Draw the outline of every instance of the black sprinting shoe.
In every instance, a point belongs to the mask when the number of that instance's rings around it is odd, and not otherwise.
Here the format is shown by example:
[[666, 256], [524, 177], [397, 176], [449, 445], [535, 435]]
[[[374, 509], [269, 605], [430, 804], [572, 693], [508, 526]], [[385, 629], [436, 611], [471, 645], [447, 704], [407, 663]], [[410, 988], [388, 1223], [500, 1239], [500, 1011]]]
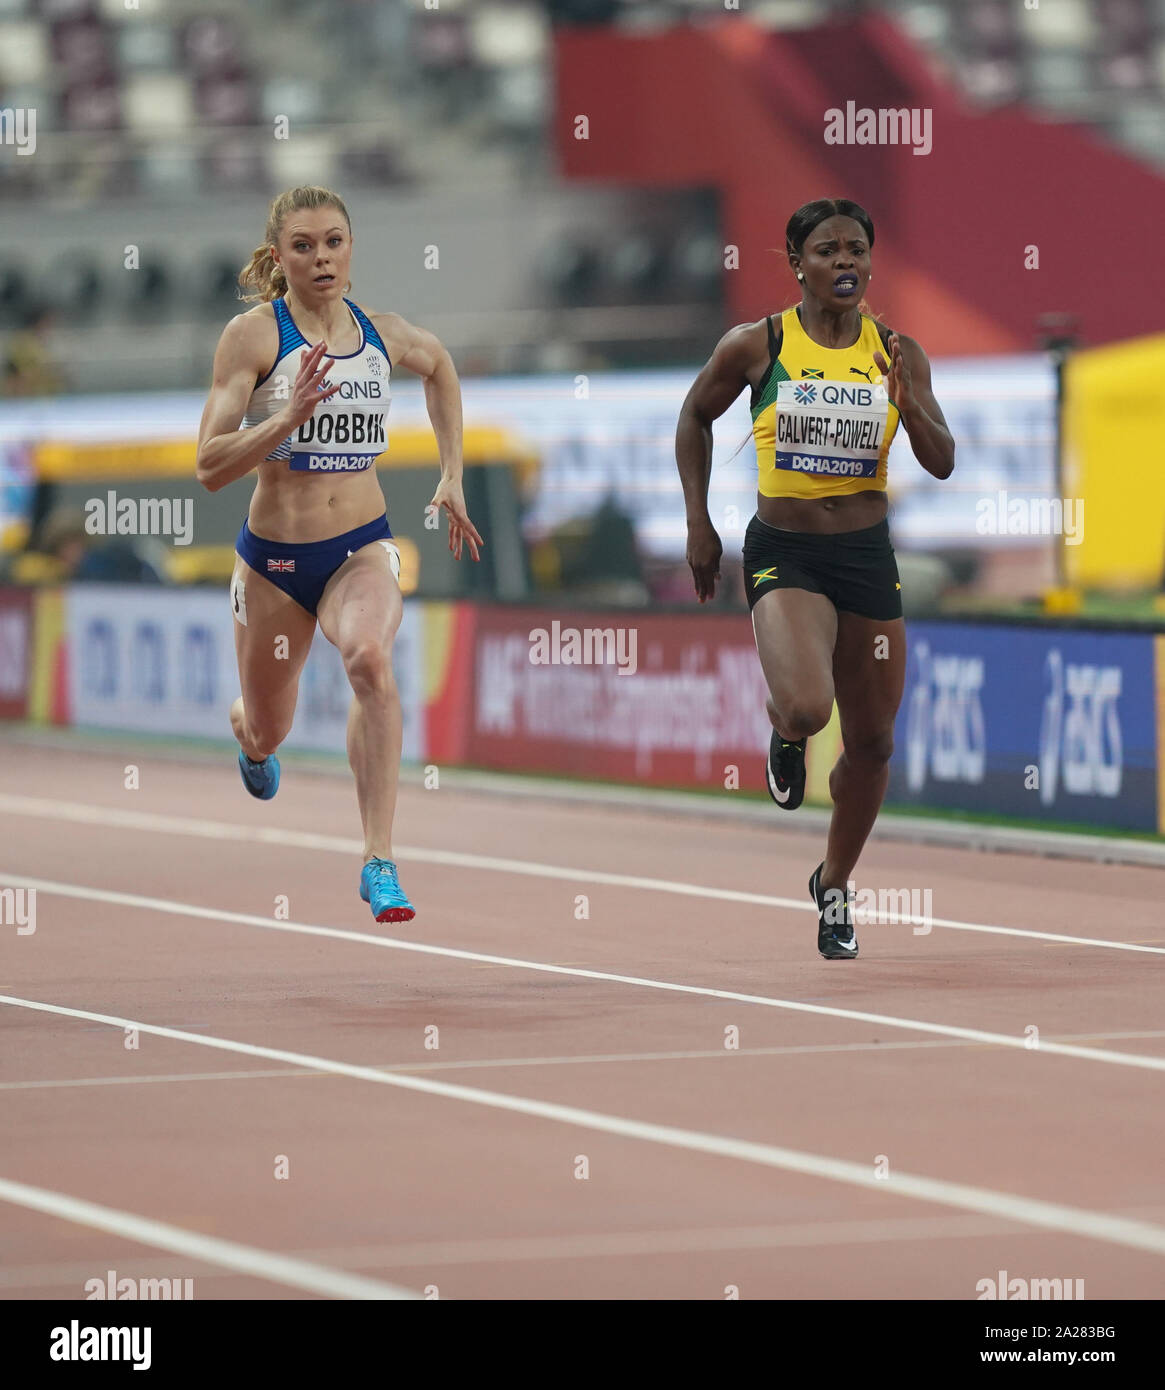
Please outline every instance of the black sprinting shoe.
[[821, 890], [820, 879], [823, 862], [813, 873], [809, 881], [809, 890], [819, 912], [818, 950], [825, 959], [852, 959], [858, 957], [858, 945], [854, 929], [851, 905], [848, 890]]
[[774, 730], [770, 742], [770, 747], [766, 768], [766, 783], [770, 796], [782, 809], [795, 810], [802, 804], [806, 779], [805, 752], [806, 740], [789, 741], [783, 740], [780, 734]]

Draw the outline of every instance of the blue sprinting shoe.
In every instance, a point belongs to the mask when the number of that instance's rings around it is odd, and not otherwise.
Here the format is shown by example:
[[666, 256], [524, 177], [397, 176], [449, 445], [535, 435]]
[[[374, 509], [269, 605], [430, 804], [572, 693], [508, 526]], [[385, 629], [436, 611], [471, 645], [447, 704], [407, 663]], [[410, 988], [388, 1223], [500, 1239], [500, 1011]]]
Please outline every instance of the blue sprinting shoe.
[[360, 895], [365, 902], [369, 902], [376, 922], [401, 922], [411, 920], [415, 915], [415, 909], [399, 885], [396, 864], [391, 860], [375, 858], [365, 864], [361, 874]]
[[259, 762], [253, 762], [240, 749], [238, 761], [243, 782], [248, 791], [256, 798], [266, 800], [273, 798], [278, 790], [280, 778], [280, 766], [277, 757], [273, 754]]

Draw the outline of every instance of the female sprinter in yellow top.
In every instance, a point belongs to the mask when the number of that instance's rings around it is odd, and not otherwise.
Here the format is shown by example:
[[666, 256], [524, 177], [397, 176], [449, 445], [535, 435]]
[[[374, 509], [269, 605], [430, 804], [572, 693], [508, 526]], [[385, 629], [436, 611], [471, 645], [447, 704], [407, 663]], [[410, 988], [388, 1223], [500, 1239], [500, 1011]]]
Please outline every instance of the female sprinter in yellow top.
[[438, 442], [442, 476], [432, 501], [449, 517], [449, 547], [458, 559], [465, 544], [476, 561], [483, 541], [466, 513], [462, 487], [462, 411], [459, 381], [449, 354], [436, 338], [393, 313], [368, 313], [346, 297], [354, 237], [342, 199], [324, 187], [300, 187], [281, 194], [271, 205], [264, 240], [239, 278], [248, 298], [263, 301], [227, 324], [216, 350], [211, 391], [201, 419], [196, 477], [214, 492], [256, 470], [259, 477], [238, 540], [231, 594], [242, 695], [230, 709], [242, 778], [251, 795], [269, 800], [279, 788], [279, 764], [274, 752], [291, 729], [301, 674], [317, 625], [339, 650], [353, 693], [346, 736], [364, 831], [364, 860], [359, 891], [379, 922], [411, 920], [416, 911], [399, 885], [391, 844], [402, 737], [401, 707], [392, 669], [392, 644], [401, 620], [400, 565], [374, 463], [385, 448], [391, 370], [401, 365], [423, 377], [428, 411]]
[[786, 228], [787, 255], [801, 287], [801, 304], [726, 333], [685, 399], [677, 430], [677, 459], [687, 504], [689, 562], [700, 602], [713, 595], [723, 548], [707, 510], [713, 422], [749, 386], [759, 470], [757, 513], [748, 527], [742, 556], [756, 643], [769, 692], [768, 711], [773, 728], [765, 775], [770, 795], [784, 809], [795, 810], [803, 798], [805, 738], [826, 726], [836, 697], [844, 748], [828, 779], [834, 806], [824, 859], [808, 882], [819, 916], [818, 949], [826, 959], [853, 959], [858, 953], [847, 886], [886, 792], [895, 718], [904, 685], [905, 641], [899, 578], [886, 519], [886, 454], [900, 422], [921, 465], [937, 479], [951, 476], [955, 444], [932, 392], [928, 359], [916, 340], [893, 332], [862, 312], [875, 229], [867, 212], [850, 200], [819, 200], [797, 209]]

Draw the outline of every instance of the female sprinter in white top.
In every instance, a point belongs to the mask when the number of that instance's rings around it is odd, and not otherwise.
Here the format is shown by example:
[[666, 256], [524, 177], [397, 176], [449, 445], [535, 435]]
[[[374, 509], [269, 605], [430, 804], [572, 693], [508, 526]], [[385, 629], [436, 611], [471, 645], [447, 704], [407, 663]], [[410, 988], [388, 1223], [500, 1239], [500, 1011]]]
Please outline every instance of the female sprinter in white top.
[[431, 503], [448, 516], [450, 549], [459, 560], [464, 544], [477, 561], [482, 540], [466, 513], [462, 485], [462, 411], [459, 381], [450, 356], [437, 338], [393, 313], [368, 313], [346, 298], [354, 240], [343, 200], [325, 187], [300, 187], [281, 194], [270, 206], [265, 239], [239, 277], [246, 299], [263, 301], [227, 324], [216, 350], [211, 391], [201, 419], [196, 477], [214, 492], [256, 470], [259, 476], [239, 538], [231, 592], [241, 693], [230, 711], [243, 781], [251, 795], [269, 800], [279, 788], [279, 764], [274, 752], [292, 728], [300, 676], [317, 626], [339, 650], [353, 691], [346, 739], [363, 823], [365, 861], [359, 889], [378, 922], [410, 920], [416, 911], [399, 885], [392, 844], [402, 733], [401, 707], [392, 669], [392, 644], [401, 620], [400, 565], [374, 463], [385, 447], [390, 370], [402, 365], [424, 378], [427, 407], [439, 447], [441, 478]]

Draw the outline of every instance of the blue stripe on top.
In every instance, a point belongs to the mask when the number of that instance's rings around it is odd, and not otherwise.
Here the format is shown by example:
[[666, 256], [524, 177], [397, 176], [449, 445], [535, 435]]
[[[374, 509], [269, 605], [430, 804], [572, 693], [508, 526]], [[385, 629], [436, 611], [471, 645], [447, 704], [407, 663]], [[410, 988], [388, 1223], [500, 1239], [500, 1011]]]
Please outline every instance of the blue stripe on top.
[[[279, 333], [277, 354], [271, 369], [256, 382], [256, 389], [264, 384], [271, 376], [286, 354], [301, 345], [307, 349], [311, 346], [292, 319], [284, 296], [271, 301]], [[391, 369], [392, 364], [382, 339], [369, 318], [356, 304], [345, 298], [343, 302], [349, 307], [362, 330], [363, 341], [356, 353], [344, 356], [357, 356], [370, 343], [383, 354]]]
[[360, 324], [365, 335], [365, 341], [375, 346], [385, 357], [391, 365], [391, 360], [382, 339], [370, 320], [357, 305], [346, 299], [344, 301], [352, 311], [357, 320]]
[[277, 354], [271, 369], [256, 383], [256, 389], [269, 379], [286, 354], [300, 344], [306, 347], [310, 346], [292, 320], [283, 297], [271, 301], [275, 316], [279, 334]]

